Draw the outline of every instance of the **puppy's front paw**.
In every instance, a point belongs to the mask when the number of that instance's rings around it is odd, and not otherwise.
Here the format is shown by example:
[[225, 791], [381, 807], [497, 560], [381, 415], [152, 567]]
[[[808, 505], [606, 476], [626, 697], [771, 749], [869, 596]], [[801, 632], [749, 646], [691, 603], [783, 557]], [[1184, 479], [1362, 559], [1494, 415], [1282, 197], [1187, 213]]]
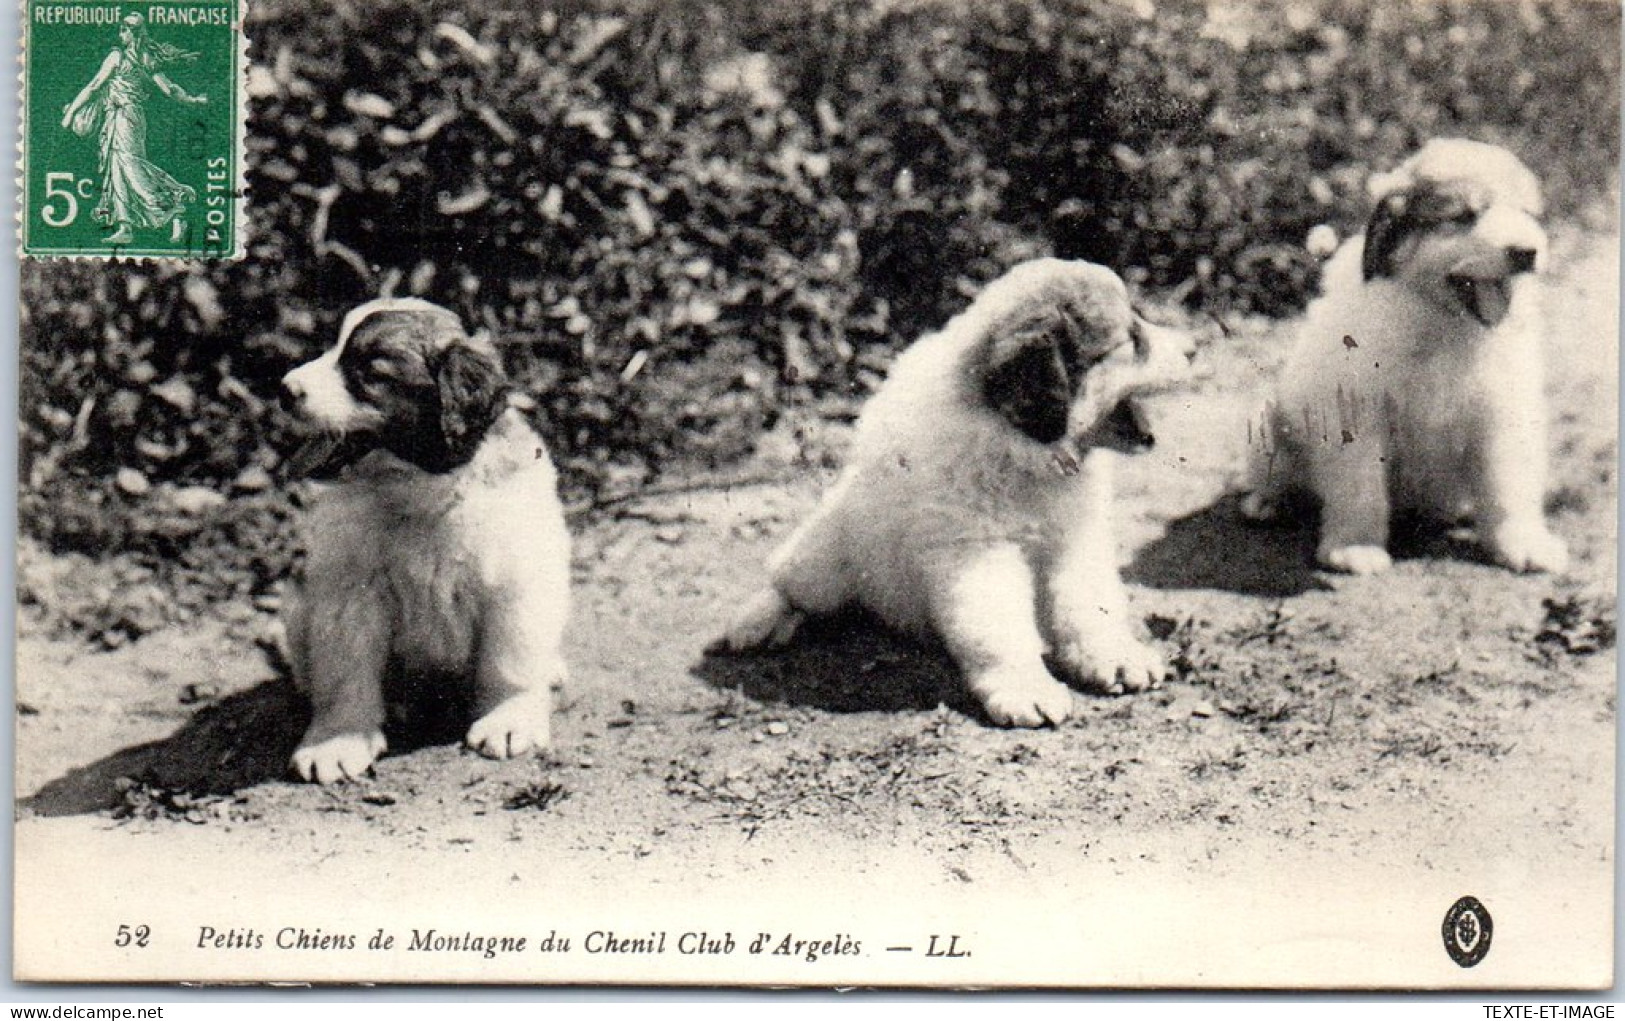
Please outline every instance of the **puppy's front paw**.
[[993, 723], [1003, 726], [1036, 728], [1047, 725], [1058, 725], [1071, 716], [1073, 696], [1071, 691], [1040, 667], [1029, 669], [1006, 669], [986, 672], [971, 682], [971, 688]]
[[1369, 545], [1328, 546], [1323, 545], [1316, 556], [1321, 565], [1329, 569], [1355, 575], [1370, 575], [1387, 571], [1392, 565], [1391, 555], [1381, 546]]
[[707, 651], [717, 653], [746, 651], [759, 648], [777, 648], [789, 642], [804, 619], [804, 614], [794, 608], [775, 589], [767, 588], [757, 594], [737, 616], [723, 635], [710, 644]]
[[1168, 669], [1160, 654], [1129, 636], [1124, 636], [1088, 649], [1080, 642], [1070, 642], [1057, 650], [1057, 660], [1081, 684], [1107, 694], [1117, 695], [1142, 691], [1160, 686], [1168, 675]]
[[365, 733], [343, 733], [308, 744], [302, 744], [293, 754], [291, 761], [292, 768], [303, 780], [326, 784], [345, 779], [359, 779], [369, 771], [372, 765], [388, 746], [382, 731], [373, 730]]
[[1489, 549], [1497, 562], [1515, 571], [1560, 573], [1567, 569], [1569, 558], [1566, 542], [1546, 529], [1543, 523], [1504, 525], [1495, 531], [1490, 540]]
[[485, 756], [498, 759], [516, 757], [546, 749], [550, 743], [551, 699], [544, 694], [526, 693], [509, 698], [476, 721], [470, 728], [465, 738], [467, 746]]

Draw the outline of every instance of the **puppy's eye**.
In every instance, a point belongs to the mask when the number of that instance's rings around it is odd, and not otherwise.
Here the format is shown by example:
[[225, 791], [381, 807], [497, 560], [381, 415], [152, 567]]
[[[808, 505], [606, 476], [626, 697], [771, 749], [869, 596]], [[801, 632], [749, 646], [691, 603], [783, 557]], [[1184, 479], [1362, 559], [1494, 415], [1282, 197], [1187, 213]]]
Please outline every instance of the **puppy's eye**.
[[1418, 214], [1421, 219], [1435, 223], [1462, 226], [1471, 226], [1477, 221], [1478, 214], [1471, 204], [1456, 198], [1433, 198], [1419, 204]]

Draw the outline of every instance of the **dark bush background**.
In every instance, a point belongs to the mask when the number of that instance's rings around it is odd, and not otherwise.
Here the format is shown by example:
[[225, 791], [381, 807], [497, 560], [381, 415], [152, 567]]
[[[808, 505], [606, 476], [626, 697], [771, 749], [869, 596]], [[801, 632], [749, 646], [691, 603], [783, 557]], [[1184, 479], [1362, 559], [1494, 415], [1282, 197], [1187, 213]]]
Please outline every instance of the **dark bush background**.
[[[1355, 3], [1344, 0], [1163, 5], [1047, 0], [956, 2], [669, 0], [304, 3], [270, 0], [251, 4], [248, 258], [218, 266], [30, 263], [23, 268], [21, 529], [52, 548], [134, 552], [154, 564], [202, 562], [248, 543], [285, 543], [285, 503], [270, 496], [283, 426], [271, 401], [279, 375], [329, 342], [345, 309], [382, 292], [425, 295], [495, 333], [515, 374], [539, 400], [538, 416], [577, 496], [739, 457], [791, 405], [847, 407], [876, 383], [895, 348], [960, 308], [973, 288], [1021, 257], [1046, 251], [1105, 262], [1158, 298], [1212, 313], [1290, 314], [1308, 297], [1315, 267], [1302, 242], [1315, 223], [1356, 230], [1365, 208], [1364, 179], [1432, 135], [1461, 134], [1509, 145], [1543, 176], [1554, 216], [1570, 216], [1615, 186], [1618, 158], [1619, 6], [1600, 2]], [[176, 486], [206, 486], [238, 498], [163, 512]], [[234, 591], [260, 591], [286, 566], [273, 557], [237, 578]]]

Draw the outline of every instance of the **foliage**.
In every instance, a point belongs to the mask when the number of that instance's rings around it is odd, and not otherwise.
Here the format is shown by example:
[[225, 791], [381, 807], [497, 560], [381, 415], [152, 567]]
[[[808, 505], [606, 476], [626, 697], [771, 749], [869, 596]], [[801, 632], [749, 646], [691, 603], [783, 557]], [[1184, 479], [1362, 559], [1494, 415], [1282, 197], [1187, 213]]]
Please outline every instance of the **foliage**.
[[[578, 0], [554, 6], [376, 0], [322, 11], [287, 0], [252, 5], [249, 257], [231, 265], [29, 263], [23, 270], [22, 526], [49, 546], [172, 560], [173, 493], [197, 484], [263, 501], [285, 427], [273, 401], [280, 374], [329, 342], [345, 309], [377, 293], [423, 294], [495, 334], [577, 491], [737, 457], [792, 404], [856, 399], [878, 379], [893, 349], [957, 311], [975, 287], [1021, 257], [1047, 251], [1106, 262], [1152, 293], [1206, 312], [1291, 313], [1309, 296], [1315, 267], [1302, 238], [1317, 223], [1358, 230], [1365, 178], [1433, 134], [1464, 134], [1509, 144], [1543, 175], [1554, 212], [1568, 216], [1613, 185], [1618, 159], [1618, 6], [1601, 3], [1358, 3], [1348, 0], [1163, 5], [1020, 0], [984, 4], [847, 0], [760, 4], [734, 0]], [[183, 516], [226, 514], [189, 493]], [[218, 538], [233, 525], [191, 530]]]

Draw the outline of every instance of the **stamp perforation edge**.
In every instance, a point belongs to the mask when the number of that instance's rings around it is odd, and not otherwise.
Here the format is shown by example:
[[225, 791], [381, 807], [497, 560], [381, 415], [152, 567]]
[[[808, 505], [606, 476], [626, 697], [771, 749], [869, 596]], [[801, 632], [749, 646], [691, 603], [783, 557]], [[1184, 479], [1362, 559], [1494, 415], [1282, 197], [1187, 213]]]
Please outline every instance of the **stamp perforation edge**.
[[[29, 185], [30, 47], [33, 28], [29, 15], [34, 0], [17, 0], [18, 145], [15, 164], [17, 251], [18, 260], [52, 261], [213, 263], [243, 260], [250, 231], [247, 213], [247, 124], [250, 59], [245, 0], [214, 0], [213, 5], [229, 9], [228, 28], [234, 39], [231, 52], [230, 145], [231, 173], [227, 207], [232, 229], [230, 251], [203, 251], [156, 247], [116, 246], [107, 251], [85, 250], [29, 251]], [[77, 0], [87, 6], [130, 6], [144, 13], [157, 6], [176, 6], [152, 0], [123, 0]]]

